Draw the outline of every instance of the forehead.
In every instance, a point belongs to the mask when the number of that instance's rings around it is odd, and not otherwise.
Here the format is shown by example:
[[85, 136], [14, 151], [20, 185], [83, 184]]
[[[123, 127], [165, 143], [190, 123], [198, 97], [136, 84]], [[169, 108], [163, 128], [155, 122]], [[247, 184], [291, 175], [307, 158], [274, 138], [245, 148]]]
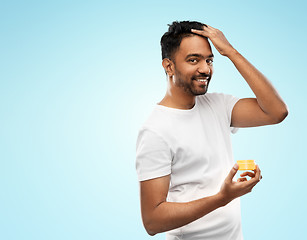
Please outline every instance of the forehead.
[[177, 52], [175, 57], [184, 57], [190, 54], [199, 54], [204, 56], [208, 56], [213, 53], [212, 52], [211, 47], [207, 39], [204, 38], [197, 35], [192, 35], [194, 36], [189, 36], [182, 39], [180, 46]]

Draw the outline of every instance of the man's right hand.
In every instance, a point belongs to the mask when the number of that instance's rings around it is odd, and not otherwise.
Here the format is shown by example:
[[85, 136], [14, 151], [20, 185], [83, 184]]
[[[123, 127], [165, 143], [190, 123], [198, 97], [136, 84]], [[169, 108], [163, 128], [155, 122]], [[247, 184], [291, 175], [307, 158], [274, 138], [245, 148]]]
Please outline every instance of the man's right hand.
[[[253, 188], [261, 179], [262, 178], [260, 169], [259, 169], [258, 165], [256, 165], [256, 169], [251, 172], [245, 172], [240, 175], [242, 177], [237, 180], [237, 182], [233, 181], [233, 179], [236, 174], [238, 170], [238, 164], [235, 164], [229, 173], [224, 182], [220, 190], [219, 194], [225, 202], [225, 206], [227, 204], [234, 199], [246, 194], [252, 191]], [[248, 180], [244, 176], [248, 176], [252, 178]]]
[[[239, 167], [235, 165], [225, 180], [221, 188], [220, 192], [212, 196], [209, 196], [188, 202], [170, 202], [166, 201], [170, 183], [170, 175], [160, 177], [140, 182], [141, 208], [143, 222], [147, 232], [151, 235], [155, 235], [156, 233], [168, 231], [186, 225], [227, 204], [232, 200], [245, 194], [251, 191], [254, 186], [258, 183], [261, 177], [260, 170], [257, 165], [255, 172], [245, 172], [241, 174], [241, 178], [238, 179], [238, 182], [233, 182], [233, 179]], [[248, 181], [245, 176], [252, 177]]]

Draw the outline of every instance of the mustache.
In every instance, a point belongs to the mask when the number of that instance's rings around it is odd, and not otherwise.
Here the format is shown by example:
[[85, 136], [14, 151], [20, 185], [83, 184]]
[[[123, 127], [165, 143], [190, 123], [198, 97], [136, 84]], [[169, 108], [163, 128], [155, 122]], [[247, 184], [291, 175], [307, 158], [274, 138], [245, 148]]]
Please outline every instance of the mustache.
[[211, 78], [211, 74], [210, 74], [202, 73], [204, 74], [197, 75], [192, 77], [192, 79], [203, 78], [209, 77], [210, 80]]

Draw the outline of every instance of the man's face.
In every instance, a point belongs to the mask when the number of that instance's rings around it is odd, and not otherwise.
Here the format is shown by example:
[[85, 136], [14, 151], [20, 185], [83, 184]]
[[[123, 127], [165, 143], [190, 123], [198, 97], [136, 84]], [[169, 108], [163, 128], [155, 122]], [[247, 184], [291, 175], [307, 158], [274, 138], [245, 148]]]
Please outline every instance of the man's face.
[[201, 95], [206, 93], [213, 73], [213, 56], [211, 48], [208, 40], [204, 38], [197, 35], [192, 36], [183, 38], [179, 48], [174, 55], [174, 72], [173, 81], [174, 85], [183, 89], [187, 93], [194, 96]]

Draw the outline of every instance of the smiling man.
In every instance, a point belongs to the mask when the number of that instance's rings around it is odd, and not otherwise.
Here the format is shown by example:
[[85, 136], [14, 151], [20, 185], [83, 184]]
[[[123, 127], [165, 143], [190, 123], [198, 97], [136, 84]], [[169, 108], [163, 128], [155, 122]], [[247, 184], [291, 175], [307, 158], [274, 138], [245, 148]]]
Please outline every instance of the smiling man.
[[[250, 192], [262, 177], [258, 165], [253, 172], [244, 172], [237, 181], [232, 181], [239, 167], [233, 161], [230, 134], [236, 132], [237, 128], [259, 126], [280, 123], [288, 114], [287, 107], [270, 82], [235, 49], [227, 40], [221, 31], [210, 26], [197, 22], [182, 21], [184, 22], [173, 22], [168, 31], [161, 37], [162, 59], [162, 64], [167, 76], [168, 85], [165, 96], [155, 107], [152, 113], [140, 130], [137, 141], [136, 167], [140, 184], [141, 208], [143, 223], [147, 232], [151, 235], [162, 232], [167, 232], [167, 240], [183, 239], [194, 240], [206, 239], [223, 240], [243, 240], [241, 225], [240, 206], [239, 197]], [[220, 54], [229, 58], [253, 91], [256, 97], [239, 99], [231, 95], [219, 93], [207, 93], [213, 73], [213, 56], [211, 47], [208, 38]]]

